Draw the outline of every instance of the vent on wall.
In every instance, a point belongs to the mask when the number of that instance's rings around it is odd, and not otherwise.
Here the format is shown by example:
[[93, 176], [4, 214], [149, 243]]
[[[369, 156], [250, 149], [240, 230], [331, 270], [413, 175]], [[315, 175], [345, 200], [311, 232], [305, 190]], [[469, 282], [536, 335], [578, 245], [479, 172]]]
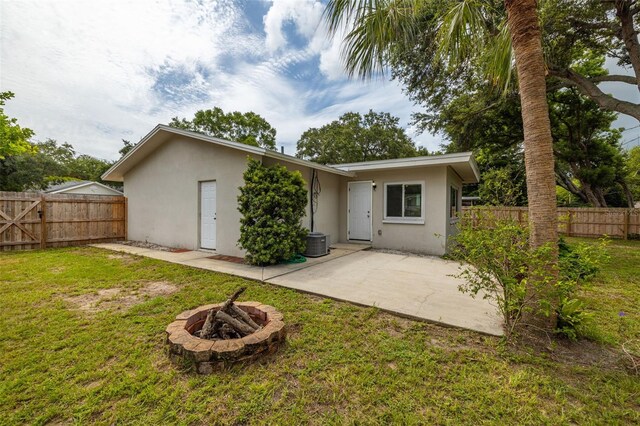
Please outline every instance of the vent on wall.
[[309, 257], [318, 257], [326, 255], [329, 253], [329, 236], [319, 232], [310, 232], [307, 237], [307, 247], [304, 256]]

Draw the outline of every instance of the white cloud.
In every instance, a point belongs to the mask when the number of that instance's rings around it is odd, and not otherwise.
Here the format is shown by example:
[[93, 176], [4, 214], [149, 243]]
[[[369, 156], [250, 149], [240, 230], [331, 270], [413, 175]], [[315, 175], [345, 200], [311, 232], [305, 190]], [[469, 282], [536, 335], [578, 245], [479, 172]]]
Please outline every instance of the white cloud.
[[396, 83], [347, 81], [339, 59], [339, 36], [331, 42], [319, 22], [323, 6], [319, 2], [273, 1], [263, 20], [265, 34], [255, 30], [240, 4], [229, 1], [139, 0], [135, 2], [69, 0], [52, 2], [32, 1], [0, 2], [0, 90], [12, 90], [17, 96], [6, 105], [7, 114], [18, 118], [20, 124], [36, 130], [36, 139], [52, 138], [71, 143], [78, 151], [103, 158], [117, 159], [122, 137], [136, 142], [158, 123], [166, 123], [174, 116], [191, 117], [196, 110], [219, 106], [226, 110], [253, 111], [265, 117], [278, 131], [278, 143], [285, 146], [288, 153], [295, 152], [295, 142], [304, 130], [326, 124], [348, 111], [366, 112], [371, 108], [401, 117], [401, 125], [408, 126], [412, 105], [402, 94]]
[[131, 133], [131, 128], [149, 129], [159, 121], [167, 121], [167, 116], [180, 112], [175, 107], [162, 105], [152, 90], [154, 79], [150, 71], [168, 63], [181, 64], [188, 70], [201, 63], [215, 71], [218, 55], [231, 52], [254, 52], [258, 49], [251, 38], [236, 38], [238, 17], [233, 5], [222, 2], [201, 4], [194, 2], [140, 1], [129, 3], [105, 1], [23, 2], [2, 2], [3, 25], [0, 32], [2, 63], [0, 84], [2, 89], [15, 91], [18, 97], [7, 105], [7, 110], [19, 116], [23, 125], [35, 128], [38, 138], [52, 137], [83, 145], [84, 151], [97, 156], [113, 158], [114, 144], [119, 144], [119, 137], [139, 138], [145, 130]]
[[287, 46], [287, 41], [286, 36], [283, 32], [283, 24], [288, 21], [292, 22], [295, 26], [296, 32], [306, 40], [310, 39], [314, 34], [320, 20], [324, 6], [318, 1], [284, 0], [273, 0], [272, 5], [267, 13], [264, 17], [264, 28], [266, 35], [265, 43], [268, 49], [272, 52], [276, 51]]

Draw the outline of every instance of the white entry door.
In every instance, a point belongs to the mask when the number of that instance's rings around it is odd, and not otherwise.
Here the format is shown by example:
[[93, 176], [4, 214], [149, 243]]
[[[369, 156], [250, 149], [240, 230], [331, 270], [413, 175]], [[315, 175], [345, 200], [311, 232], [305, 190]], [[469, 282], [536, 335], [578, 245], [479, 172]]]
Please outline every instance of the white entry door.
[[348, 182], [348, 239], [353, 240], [360, 240], [371, 241], [372, 218], [372, 214], [371, 210], [372, 206], [372, 184], [369, 180], [362, 182]]
[[200, 219], [201, 239], [200, 244], [201, 248], [212, 249], [216, 249], [216, 182], [213, 181], [200, 182], [200, 192], [201, 196], [200, 209]]

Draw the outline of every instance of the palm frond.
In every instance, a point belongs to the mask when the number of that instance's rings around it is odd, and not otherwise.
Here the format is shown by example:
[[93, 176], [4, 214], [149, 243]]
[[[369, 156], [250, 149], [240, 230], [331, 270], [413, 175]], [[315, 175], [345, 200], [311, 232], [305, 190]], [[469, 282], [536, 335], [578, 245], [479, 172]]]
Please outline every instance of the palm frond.
[[462, 0], [451, 8], [442, 18], [437, 37], [440, 57], [453, 66], [463, 63], [473, 57], [485, 47], [489, 32], [488, 23], [485, 18], [485, 14], [487, 6], [485, 2], [474, 0]]
[[512, 47], [511, 37], [506, 19], [499, 24], [499, 31], [495, 36], [491, 38], [487, 47], [487, 54], [485, 58], [484, 65], [485, 73], [491, 84], [500, 91], [503, 96], [505, 94], [514, 87], [514, 72], [513, 74], [515, 60]]
[[414, 38], [416, 29], [415, 20], [415, 2], [404, 0], [390, 1], [362, 16], [353, 29], [345, 38], [342, 53], [346, 69], [350, 76], [357, 75], [363, 78], [369, 78], [376, 73], [383, 73], [388, 55], [394, 46], [398, 46]]
[[[416, 35], [416, 23], [423, 0], [362, 0], [358, 1], [332, 0], [325, 11], [327, 24], [330, 32], [334, 33], [352, 22], [352, 26], [343, 42], [342, 57], [347, 73], [351, 76], [357, 75], [363, 79], [370, 78], [377, 73], [384, 74], [384, 68], [389, 54], [394, 47], [415, 39]], [[347, 9], [346, 2], [352, 7]], [[340, 13], [340, 17], [335, 16]]]
[[374, 9], [378, 1], [374, 0], [329, 0], [323, 13], [323, 20], [327, 23], [329, 32], [332, 36], [341, 30], [347, 27], [351, 22], [359, 20], [370, 11]]

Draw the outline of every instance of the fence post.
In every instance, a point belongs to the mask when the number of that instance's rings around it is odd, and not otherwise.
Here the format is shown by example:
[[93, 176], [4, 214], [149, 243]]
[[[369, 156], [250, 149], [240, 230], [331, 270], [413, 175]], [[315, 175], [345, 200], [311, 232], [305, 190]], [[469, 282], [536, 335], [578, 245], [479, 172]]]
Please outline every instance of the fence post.
[[47, 231], [46, 216], [47, 204], [46, 199], [44, 194], [42, 194], [40, 202], [40, 217], [41, 221], [40, 223], [41, 227], [40, 238], [40, 245], [41, 249], [46, 249], [47, 245]]
[[127, 241], [128, 239], [128, 198], [124, 196], [124, 240]]
[[626, 240], [628, 239], [629, 230], [630, 210], [631, 209], [626, 209], [624, 214], [623, 231], [623, 239]]
[[567, 236], [570, 237], [572, 236], [572, 211], [568, 209], [567, 231]]

